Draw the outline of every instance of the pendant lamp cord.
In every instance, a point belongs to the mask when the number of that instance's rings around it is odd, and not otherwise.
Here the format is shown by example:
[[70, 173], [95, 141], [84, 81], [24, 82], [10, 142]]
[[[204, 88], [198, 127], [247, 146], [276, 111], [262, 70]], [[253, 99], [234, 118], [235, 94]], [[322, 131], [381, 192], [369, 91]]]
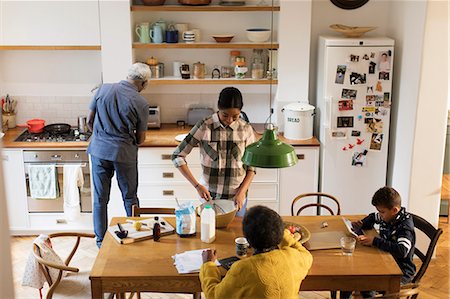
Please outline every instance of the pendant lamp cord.
[[[272, 123], [272, 116], [273, 112], [272, 105], [272, 91], [273, 85], [272, 87], [273, 81], [273, 72], [272, 74], [273, 66], [272, 68], [273, 62], [273, 56], [272, 58], [273, 52], [273, 45], [274, 25], [273, 27], [274, 21], [274, 0], [271, 0], [271, 24], [270, 49], [269, 53], [270, 57], [269, 70], [268, 74], [270, 74], [269, 95], [269, 121], [271, 125]], [[267, 119], [266, 122], [267, 124]]]

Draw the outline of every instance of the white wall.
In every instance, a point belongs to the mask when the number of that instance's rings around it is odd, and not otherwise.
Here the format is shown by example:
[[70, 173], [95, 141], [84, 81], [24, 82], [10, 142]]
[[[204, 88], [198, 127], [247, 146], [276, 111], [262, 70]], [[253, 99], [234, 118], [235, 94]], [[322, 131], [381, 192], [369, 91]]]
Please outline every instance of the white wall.
[[420, 77], [421, 72], [424, 31], [426, 14], [426, 1], [393, 1], [389, 11], [388, 35], [396, 40], [393, 82], [391, 120], [391, 135], [389, 147], [388, 174], [388, 184], [397, 189], [402, 196], [404, 204], [407, 208], [410, 197], [411, 175], [413, 163], [413, 145], [416, 133], [415, 131], [418, 103], [418, 97]]
[[428, 8], [426, 17], [424, 43], [422, 62], [422, 70], [420, 79], [418, 105], [413, 148], [410, 195], [410, 210], [414, 213], [418, 213], [437, 226], [440, 197], [441, 184], [447, 116], [448, 82], [448, 40], [449, 36], [448, 23], [448, 1], [428, 1]]
[[[14, 289], [13, 282], [11, 258], [10, 237], [7, 211], [6, 202], [4, 191], [3, 179], [1, 179], [0, 182], [0, 254], [0, 290], [1, 298], [14, 298]], [[3, 177], [2, 164], [0, 162], [0, 177], [4, 178]]]

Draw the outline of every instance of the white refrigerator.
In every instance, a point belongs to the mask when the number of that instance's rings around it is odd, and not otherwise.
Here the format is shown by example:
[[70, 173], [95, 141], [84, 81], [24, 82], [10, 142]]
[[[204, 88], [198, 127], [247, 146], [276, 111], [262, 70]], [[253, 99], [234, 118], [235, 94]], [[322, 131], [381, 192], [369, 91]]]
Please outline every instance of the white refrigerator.
[[321, 142], [320, 163], [320, 190], [335, 196], [341, 201], [341, 214], [365, 214], [376, 210], [371, 204], [371, 197], [377, 189], [386, 185], [389, 127], [392, 93], [391, 94], [394, 51], [394, 40], [387, 38], [345, 38], [320, 36], [319, 43], [317, 89], [317, 104], [315, 128]]

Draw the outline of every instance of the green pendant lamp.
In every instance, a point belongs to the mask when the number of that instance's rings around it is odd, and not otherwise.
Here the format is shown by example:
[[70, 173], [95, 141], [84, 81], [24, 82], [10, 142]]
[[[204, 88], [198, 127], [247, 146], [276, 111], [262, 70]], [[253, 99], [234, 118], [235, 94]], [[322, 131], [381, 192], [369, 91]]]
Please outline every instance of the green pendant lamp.
[[263, 134], [263, 137], [258, 141], [246, 147], [242, 160], [244, 164], [251, 166], [263, 168], [281, 168], [293, 166], [298, 162], [294, 147], [279, 140], [272, 124], [268, 124]]
[[[281, 168], [293, 166], [297, 163], [298, 159], [293, 146], [284, 143], [277, 138], [277, 134], [271, 121], [270, 123], [272, 112], [271, 110], [268, 120], [269, 120], [262, 137], [260, 140], [246, 147], [242, 160], [245, 165], [263, 168]], [[272, 65], [273, 59], [270, 59], [270, 63], [269, 70], [270, 78], [269, 103], [271, 108], [272, 94]], [[274, 1], [272, 0], [271, 24], [270, 49], [273, 49], [273, 13]], [[272, 52], [269, 53], [272, 57]]]

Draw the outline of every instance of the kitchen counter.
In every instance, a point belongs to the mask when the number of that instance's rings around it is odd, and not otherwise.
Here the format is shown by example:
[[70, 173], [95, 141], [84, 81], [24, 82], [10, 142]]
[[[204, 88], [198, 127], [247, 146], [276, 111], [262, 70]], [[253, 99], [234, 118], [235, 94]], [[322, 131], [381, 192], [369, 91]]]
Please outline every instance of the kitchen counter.
[[[60, 148], [64, 149], [77, 148], [86, 148], [90, 142], [13, 142], [24, 130], [23, 128], [15, 128], [8, 130], [0, 141], [0, 145], [4, 148]], [[192, 127], [188, 125], [184, 128], [177, 127], [177, 124], [162, 124], [161, 129], [151, 129], [146, 132], [146, 140], [141, 147], [174, 147], [180, 143], [174, 139], [176, 135], [188, 133]], [[292, 140], [284, 138], [280, 133], [279, 139], [284, 142], [296, 146], [320, 146], [320, 143], [316, 137], [306, 140]], [[252, 124], [258, 134], [259, 137], [264, 130], [264, 124]]]

